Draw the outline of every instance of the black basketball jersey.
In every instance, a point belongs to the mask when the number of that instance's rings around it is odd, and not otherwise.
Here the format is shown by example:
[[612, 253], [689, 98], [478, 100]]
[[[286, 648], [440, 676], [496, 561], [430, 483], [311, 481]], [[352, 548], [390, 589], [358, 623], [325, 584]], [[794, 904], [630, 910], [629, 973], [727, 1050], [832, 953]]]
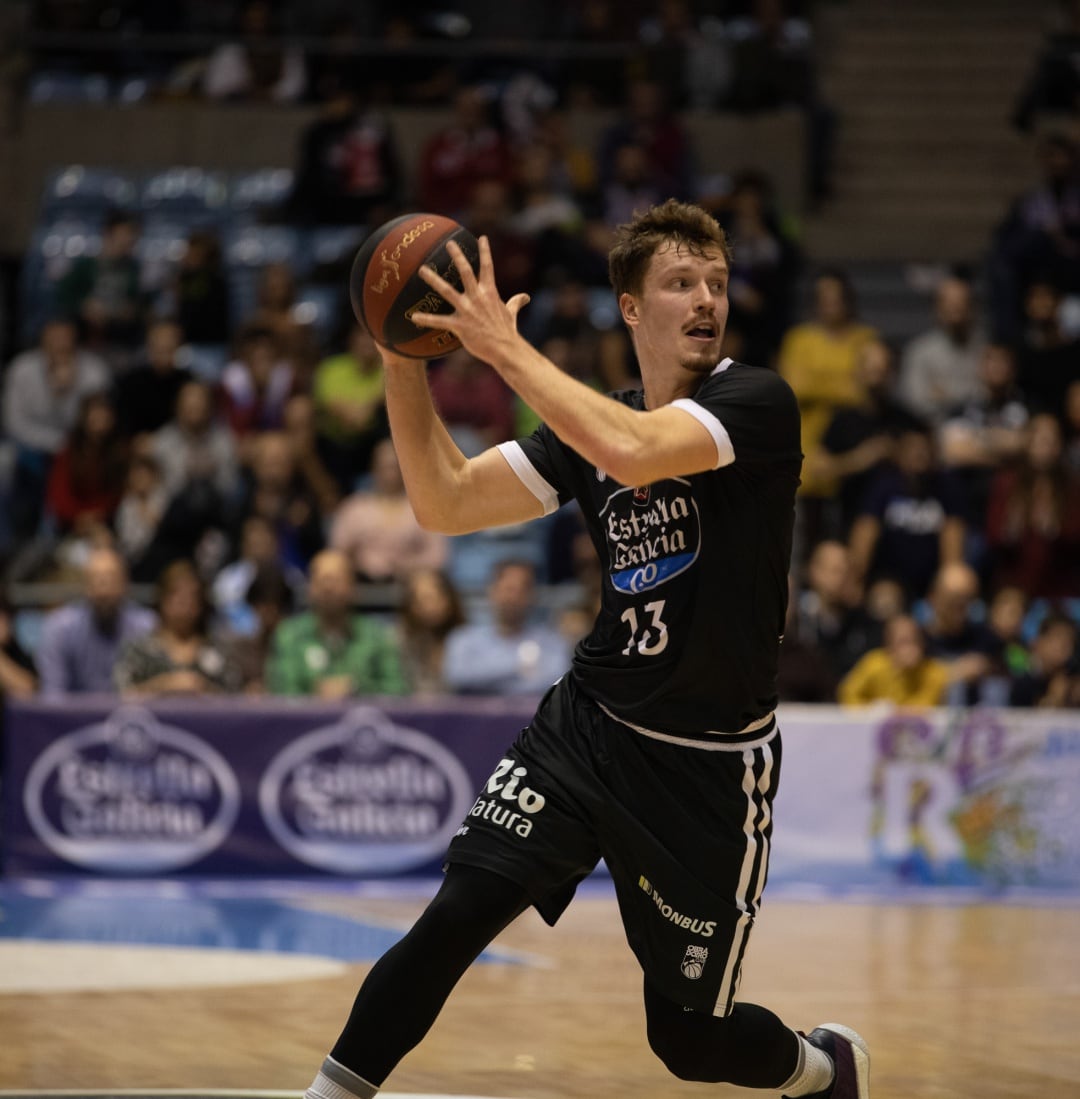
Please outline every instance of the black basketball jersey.
[[[574, 497], [579, 503], [604, 571], [602, 607], [591, 633], [577, 646], [571, 671], [583, 691], [618, 718], [650, 730], [684, 736], [739, 732], [768, 715], [776, 704], [777, 663], [786, 610], [795, 498], [801, 461], [799, 412], [788, 384], [772, 371], [727, 361], [720, 363], [692, 398], [675, 403], [697, 417], [714, 435], [720, 456], [717, 469], [640, 486], [624, 486], [587, 462], [543, 424], [532, 436], [499, 447], [515, 471], [549, 512]], [[635, 409], [644, 408], [643, 390], [612, 395]]]

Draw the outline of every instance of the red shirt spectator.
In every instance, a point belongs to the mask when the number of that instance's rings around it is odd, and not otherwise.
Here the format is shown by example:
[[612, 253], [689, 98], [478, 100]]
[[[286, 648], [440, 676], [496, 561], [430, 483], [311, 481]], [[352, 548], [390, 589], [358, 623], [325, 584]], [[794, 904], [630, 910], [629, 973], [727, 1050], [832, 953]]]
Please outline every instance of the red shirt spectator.
[[1061, 428], [1055, 416], [1044, 414], [1033, 417], [1027, 452], [1019, 466], [999, 471], [992, 484], [987, 513], [986, 532], [995, 567], [995, 587], [1016, 586], [1032, 597], [1054, 598], [1075, 595], [1080, 585], [1080, 479], [1064, 464]]
[[437, 410], [461, 448], [471, 455], [487, 447], [514, 437], [514, 415], [513, 394], [495, 372], [462, 348], [448, 356], [431, 379], [431, 391]]
[[475, 185], [480, 181], [494, 179], [510, 182], [512, 175], [512, 162], [509, 150], [502, 136], [488, 119], [488, 104], [483, 90], [477, 87], [466, 87], [459, 91], [455, 100], [455, 119], [449, 126], [437, 132], [428, 140], [421, 155], [419, 196], [422, 208], [450, 216], [460, 216], [470, 200]]

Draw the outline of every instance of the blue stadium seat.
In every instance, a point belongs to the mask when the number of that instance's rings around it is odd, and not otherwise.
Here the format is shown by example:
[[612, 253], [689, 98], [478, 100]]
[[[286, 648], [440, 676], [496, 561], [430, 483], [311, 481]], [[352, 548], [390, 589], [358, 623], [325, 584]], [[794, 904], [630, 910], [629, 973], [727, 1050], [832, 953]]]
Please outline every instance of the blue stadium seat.
[[332, 342], [343, 315], [347, 300], [345, 287], [325, 284], [308, 284], [298, 288], [297, 299], [292, 313], [297, 323], [311, 326], [314, 330], [321, 346], [326, 347]]
[[80, 165], [70, 165], [47, 176], [41, 196], [41, 217], [48, 221], [66, 214], [84, 215], [99, 218], [108, 210], [116, 208], [130, 209], [135, 205], [138, 189], [135, 180], [129, 175], [107, 168], [99, 168]]
[[20, 284], [21, 311], [20, 338], [25, 344], [34, 341], [41, 326], [51, 313], [55, 300], [55, 288], [77, 258], [84, 255], [96, 255], [100, 249], [101, 241], [100, 219], [69, 216], [39, 226], [33, 233], [25, 255]]
[[308, 248], [313, 269], [337, 267], [344, 263], [350, 263], [355, 254], [368, 234], [366, 227], [354, 226], [337, 227], [323, 226], [308, 231]]
[[196, 167], [173, 167], [148, 175], [144, 181], [139, 199], [140, 208], [147, 214], [155, 213], [179, 216], [195, 217], [201, 215], [203, 220], [218, 220], [225, 215], [228, 195], [227, 175], [222, 172], [209, 171]]
[[229, 358], [229, 348], [222, 344], [199, 344], [189, 343], [178, 349], [177, 364], [192, 371], [199, 378], [215, 385], [220, 379]]
[[288, 263], [297, 279], [304, 278], [309, 268], [307, 249], [298, 231], [288, 226], [276, 225], [238, 225], [226, 233], [224, 244], [224, 257], [230, 292], [230, 303], [233, 325], [240, 325], [254, 310], [260, 273], [266, 265], [277, 262]]
[[144, 222], [136, 250], [141, 269], [141, 280], [144, 291], [156, 293], [164, 289], [185, 252], [191, 225], [187, 219], [179, 218], [165, 219], [149, 218]]
[[44, 71], [30, 77], [27, 92], [28, 101], [35, 104], [52, 103], [87, 103], [102, 104], [109, 100], [110, 91], [108, 79], [102, 74], [85, 74], [56, 71]]
[[291, 195], [295, 174], [289, 168], [266, 168], [237, 174], [232, 177], [229, 190], [229, 205], [234, 213], [241, 216], [280, 206]]

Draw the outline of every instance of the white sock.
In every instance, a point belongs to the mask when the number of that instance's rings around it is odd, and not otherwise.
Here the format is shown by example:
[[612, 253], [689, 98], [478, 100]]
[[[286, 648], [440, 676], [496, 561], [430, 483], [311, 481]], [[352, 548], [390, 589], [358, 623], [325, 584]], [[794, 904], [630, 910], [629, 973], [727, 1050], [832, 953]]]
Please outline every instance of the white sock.
[[304, 1099], [374, 1099], [379, 1089], [328, 1056], [315, 1079], [304, 1095]]
[[827, 1053], [810, 1043], [803, 1036], [796, 1034], [800, 1046], [799, 1060], [793, 1075], [781, 1088], [783, 1095], [792, 1099], [824, 1092], [830, 1087], [834, 1077], [834, 1065]]

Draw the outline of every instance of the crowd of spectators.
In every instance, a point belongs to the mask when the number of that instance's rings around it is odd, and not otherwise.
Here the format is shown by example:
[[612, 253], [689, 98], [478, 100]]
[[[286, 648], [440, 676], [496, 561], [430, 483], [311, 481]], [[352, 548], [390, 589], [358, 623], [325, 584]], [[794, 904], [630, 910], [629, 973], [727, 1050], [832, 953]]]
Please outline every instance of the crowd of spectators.
[[[1080, 339], [1068, 312], [1077, 290], [1080, 195], [1075, 144], [1059, 135], [1044, 140], [1045, 178], [1017, 199], [990, 243], [987, 273], [959, 267], [942, 277], [925, 330], [895, 347], [861, 317], [853, 282], [842, 268], [814, 272], [810, 307], [800, 310], [796, 290], [806, 262], [764, 175], [737, 171], [722, 187], [695, 175], [695, 147], [677, 112], [699, 93], [664, 80], [660, 69], [624, 73], [613, 121], [593, 149], [575, 146], [566, 127], [568, 84], [590, 75], [570, 62], [558, 77], [453, 80], [438, 93], [453, 100], [452, 118], [421, 149], [417, 178], [404, 179], [378, 73], [362, 85], [328, 65], [315, 82], [297, 51], [248, 56], [247, 76], [262, 90], [239, 90], [245, 52], [234, 50], [199, 70], [208, 95], [318, 96], [323, 108], [302, 139], [293, 193], [269, 214], [278, 221], [369, 227], [413, 204], [448, 214], [490, 237], [502, 293], [530, 292], [537, 304], [521, 318], [530, 338], [568, 373], [605, 392], [635, 383], [633, 355], [613, 309], [597, 306], [613, 229], [639, 206], [673, 195], [708, 203], [735, 243], [725, 354], [783, 374], [802, 408], [804, 462], [780, 695], [799, 701], [1080, 705], [1076, 626], [1080, 605]], [[7, 581], [58, 580], [83, 585], [85, 596], [47, 613], [32, 652], [19, 642], [12, 609], [0, 606], [0, 686], [6, 693], [100, 691], [134, 694], [262, 691], [332, 698], [413, 692], [537, 692], [564, 669], [599, 595], [596, 556], [571, 513], [518, 530], [448, 541], [417, 526], [389, 437], [378, 356], [370, 337], [341, 309], [337, 331], [318, 331], [296, 306], [296, 274], [286, 262], [267, 263], [249, 312], [239, 320], [214, 229], [193, 225], [184, 253], [150, 296], [140, 273], [138, 217], [116, 209], [104, 221], [101, 252], [75, 262], [55, 287], [54, 310], [33, 343], [7, 364], [0, 403], [11, 463], [1, 486]], [[431, 365], [432, 395], [466, 454], [532, 430], [537, 419], [489, 369], [461, 350]], [[709, 36], [689, 3], [645, 4], [637, 22], [600, 1], [550, 7], [550, 20], [601, 40], [619, 23], [680, 69]], [[771, 47], [797, 55], [799, 20], [768, 2], [720, 12], [729, 51], [747, 50], [763, 83]], [[187, 344], [223, 344], [228, 362], [213, 376], [189, 369], [182, 353]], [[265, 33], [272, 12], [262, 2], [243, 4], [247, 45]], [[780, 91], [741, 87], [736, 64], [725, 93], [773, 106]], [[156, 589], [153, 611], [129, 598], [128, 581]], [[537, 587], [568, 592], [554, 612]], [[344, 289], [339, 266], [327, 278]]]

